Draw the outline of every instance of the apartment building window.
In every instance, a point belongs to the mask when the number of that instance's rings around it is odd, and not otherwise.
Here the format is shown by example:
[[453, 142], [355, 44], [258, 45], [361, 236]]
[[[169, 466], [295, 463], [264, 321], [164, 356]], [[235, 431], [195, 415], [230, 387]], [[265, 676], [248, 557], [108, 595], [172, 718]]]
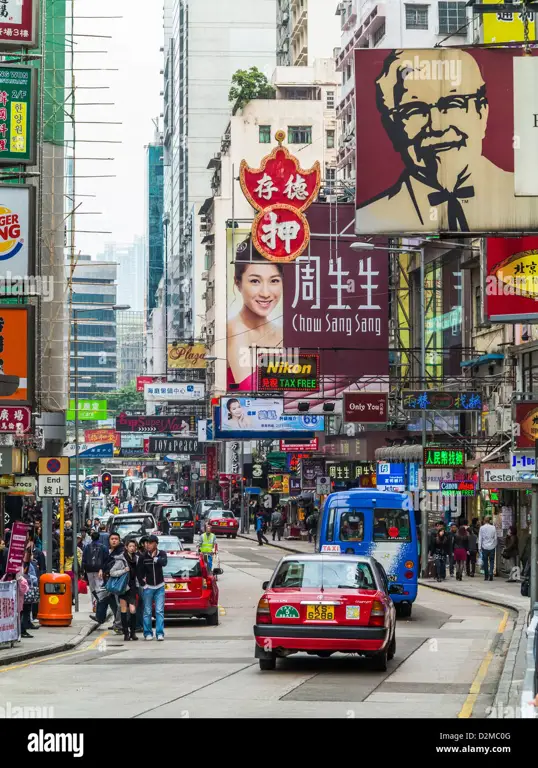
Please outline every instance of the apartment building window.
[[259, 143], [266, 144], [271, 144], [271, 125], [259, 125]]
[[326, 145], [327, 149], [334, 149], [335, 147], [335, 130], [327, 130], [326, 133]]
[[384, 21], [381, 26], [378, 27], [374, 33], [373, 38], [373, 45], [374, 47], [378, 45], [384, 37], [386, 32], [386, 25]]
[[405, 5], [406, 15], [406, 29], [424, 30], [428, 30], [428, 6], [424, 5]]
[[326, 94], [326, 103], [327, 109], [331, 109], [331, 110], [335, 108], [335, 92], [333, 91], [327, 91]]
[[439, 34], [448, 34], [456, 32], [456, 31], [467, 24], [466, 2], [446, 2], [440, 0], [438, 7], [439, 19]]
[[326, 166], [325, 171], [325, 182], [328, 187], [332, 187], [336, 181], [336, 168], [332, 167]]
[[312, 144], [312, 126], [288, 126], [288, 142], [291, 144]]

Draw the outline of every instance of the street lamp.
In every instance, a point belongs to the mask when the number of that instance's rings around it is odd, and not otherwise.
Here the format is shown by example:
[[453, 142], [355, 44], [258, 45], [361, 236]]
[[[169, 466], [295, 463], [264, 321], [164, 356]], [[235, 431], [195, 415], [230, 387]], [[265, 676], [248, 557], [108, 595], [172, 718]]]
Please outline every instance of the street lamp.
[[75, 487], [73, 515], [72, 523], [74, 548], [73, 553], [74, 591], [75, 612], [78, 612], [79, 608], [78, 577], [78, 558], [77, 545], [79, 521], [79, 478], [80, 474], [79, 459], [79, 385], [78, 362], [80, 358], [78, 354], [78, 321], [77, 317], [80, 312], [93, 312], [99, 309], [110, 309], [115, 312], [129, 310], [131, 305], [116, 305], [104, 305], [100, 307], [92, 308], [72, 307], [73, 314], [74, 336], [75, 385], [75, 480]]

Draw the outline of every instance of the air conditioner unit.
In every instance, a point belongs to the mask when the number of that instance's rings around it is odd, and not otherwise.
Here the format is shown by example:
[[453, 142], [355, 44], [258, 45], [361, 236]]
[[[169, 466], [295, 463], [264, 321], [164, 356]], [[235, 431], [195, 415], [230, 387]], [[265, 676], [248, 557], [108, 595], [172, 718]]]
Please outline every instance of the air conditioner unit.
[[209, 272], [207, 271], [203, 271], [205, 272], [202, 272], [201, 280], [203, 281], [207, 281], [209, 276]]

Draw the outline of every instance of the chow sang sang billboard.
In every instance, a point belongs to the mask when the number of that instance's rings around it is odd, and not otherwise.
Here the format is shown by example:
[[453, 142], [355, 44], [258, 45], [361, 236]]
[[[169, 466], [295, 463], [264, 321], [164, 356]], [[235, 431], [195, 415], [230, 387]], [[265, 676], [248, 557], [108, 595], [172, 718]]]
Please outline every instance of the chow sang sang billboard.
[[357, 189], [356, 233], [361, 234], [415, 234], [429, 232], [471, 232], [475, 233], [536, 231], [538, 223], [538, 198], [518, 196], [537, 194], [536, 162], [538, 151], [533, 113], [538, 113], [536, 87], [537, 66], [536, 51], [531, 58], [522, 57], [523, 51], [514, 49], [477, 49], [436, 48], [432, 49], [355, 49], [356, 95]]
[[388, 256], [382, 251], [358, 254], [350, 250], [354, 205], [313, 204], [307, 213], [311, 234], [310, 245], [305, 253], [290, 264], [268, 262], [254, 250], [249, 230], [228, 230], [228, 266], [227, 382], [240, 392], [252, 392], [258, 389], [258, 361], [261, 353], [272, 354], [295, 365], [298, 355], [310, 352], [319, 355], [319, 380], [320, 394], [289, 394], [285, 399], [285, 412], [297, 412], [297, 401], [307, 399], [311, 402], [311, 412], [329, 398], [336, 398], [361, 376], [388, 375]]

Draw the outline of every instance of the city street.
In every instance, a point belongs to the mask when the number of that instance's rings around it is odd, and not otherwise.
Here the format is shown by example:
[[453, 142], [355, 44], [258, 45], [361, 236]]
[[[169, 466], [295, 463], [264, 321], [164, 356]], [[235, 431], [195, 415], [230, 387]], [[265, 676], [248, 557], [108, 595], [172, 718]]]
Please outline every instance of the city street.
[[513, 627], [512, 613], [474, 600], [421, 587], [412, 620], [399, 620], [397, 630], [397, 652], [386, 673], [370, 672], [367, 661], [351, 656], [338, 655], [326, 660], [301, 654], [278, 662], [275, 672], [261, 672], [254, 657], [253, 622], [262, 582], [269, 578], [283, 551], [240, 539], [219, 541], [223, 574], [220, 578], [220, 625], [212, 628], [201, 621], [168, 621], [165, 643], [125, 643], [112, 633], [98, 630], [77, 650], [0, 669], [0, 707], [32, 705], [50, 708], [53, 717], [101, 718], [114, 717], [318, 717], [351, 718], [355, 717], [426, 718], [486, 717], [493, 701]]

